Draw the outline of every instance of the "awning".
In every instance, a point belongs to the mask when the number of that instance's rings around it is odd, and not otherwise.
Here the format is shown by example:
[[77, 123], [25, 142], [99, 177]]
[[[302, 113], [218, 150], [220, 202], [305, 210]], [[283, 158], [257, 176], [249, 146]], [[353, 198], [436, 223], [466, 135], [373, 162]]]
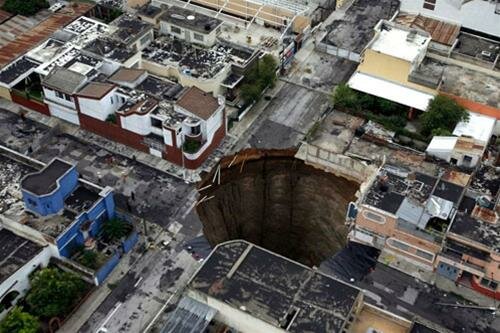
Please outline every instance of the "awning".
[[426, 110], [430, 100], [434, 98], [434, 95], [427, 93], [395, 83], [390, 82], [364, 73], [356, 72], [350, 79], [348, 83], [349, 86], [354, 89], [368, 94], [387, 99], [400, 104], [415, 108], [422, 111]]

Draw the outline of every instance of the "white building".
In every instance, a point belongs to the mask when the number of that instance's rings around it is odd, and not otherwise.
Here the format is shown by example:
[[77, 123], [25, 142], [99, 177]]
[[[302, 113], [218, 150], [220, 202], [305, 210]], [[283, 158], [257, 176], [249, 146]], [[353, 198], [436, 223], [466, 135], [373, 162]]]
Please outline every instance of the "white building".
[[412, 13], [416, 13], [441, 20], [460, 25], [465, 28], [498, 37], [500, 37], [500, 2], [496, 0], [401, 0], [401, 11]]
[[160, 32], [163, 34], [168, 34], [183, 40], [189, 43], [193, 43], [208, 47], [213, 46], [220, 31], [223, 21], [188, 9], [172, 6], [162, 14], [159, 20], [160, 22]]
[[29, 289], [29, 275], [38, 268], [47, 266], [51, 257], [51, 248], [48, 246], [42, 246], [32, 241], [17, 235], [1, 226], [0, 227], [0, 244], [2, 244], [0, 251], [0, 320], [6, 315], [12, 306], [16, 304], [18, 300], [26, 294]]

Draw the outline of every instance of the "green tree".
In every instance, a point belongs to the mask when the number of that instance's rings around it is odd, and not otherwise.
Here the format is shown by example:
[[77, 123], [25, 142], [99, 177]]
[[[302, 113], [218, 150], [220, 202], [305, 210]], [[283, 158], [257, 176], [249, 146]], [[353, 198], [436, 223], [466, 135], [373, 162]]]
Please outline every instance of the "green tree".
[[452, 99], [446, 96], [438, 95], [430, 102], [426, 112], [421, 115], [419, 119], [421, 120], [422, 133], [427, 136], [433, 133], [436, 129], [440, 129], [440, 133], [444, 130], [452, 131], [458, 122], [463, 121], [468, 121], [469, 117], [469, 113], [463, 107], [459, 105]]
[[450, 130], [441, 128], [436, 128], [432, 130], [431, 135], [434, 136], [451, 136], [452, 134], [452, 132]]
[[334, 106], [338, 108], [343, 109], [347, 108], [348, 109], [355, 108], [357, 109], [360, 105], [358, 94], [351, 88], [346, 84], [339, 84], [335, 89], [333, 96], [333, 100]]
[[114, 218], [105, 222], [102, 226], [102, 231], [105, 237], [114, 240], [118, 240], [123, 238], [129, 233], [131, 229], [131, 225], [118, 218]]
[[0, 333], [35, 333], [39, 331], [40, 325], [38, 319], [30, 314], [26, 312], [24, 312], [22, 307], [15, 306], [0, 323]]
[[264, 89], [268, 87], [274, 87], [276, 80], [276, 75], [277, 63], [273, 56], [267, 54], [254, 65], [245, 75], [244, 81], [240, 89], [240, 96], [246, 103], [250, 103], [259, 99]]
[[44, 8], [49, 8], [49, 3], [45, 0], [6, 0], [2, 8], [3, 9], [13, 14], [29, 16], [36, 14], [39, 11]]
[[59, 270], [54, 268], [44, 268], [34, 274], [31, 280], [31, 288], [26, 297], [26, 301], [29, 306], [30, 312], [40, 317], [47, 318], [58, 316], [62, 316], [68, 313], [79, 300], [85, 290], [85, 284], [77, 275]]
[[93, 269], [97, 269], [99, 265], [98, 264], [98, 255], [95, 251], [89, 250], [83, 250], [81, 256], [78, 260], [81, 264], [89, 268]]

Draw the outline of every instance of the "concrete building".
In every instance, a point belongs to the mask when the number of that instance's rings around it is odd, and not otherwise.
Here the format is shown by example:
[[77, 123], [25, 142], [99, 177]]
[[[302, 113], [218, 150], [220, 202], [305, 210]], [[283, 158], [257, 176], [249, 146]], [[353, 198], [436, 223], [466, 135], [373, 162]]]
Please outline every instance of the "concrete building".
[[29, 289], [29, 277], [32, 272], [41, 267], [46, 267], [51, 257], [51, 252], [49, 246], [44, 246], [15, 234], [11, 231], [0, 226], [0, 239], [2, 246], [0, 253], [1, 260], [0, 261], [0, 320], [3, 319], [8, 312], [26, 293]]
[[[470, 111], [498, 119], [500, 115], [500, 96], [497, 91], [500, 86], [500, 77], [494, 63], [481, 60], [481, 51], [470, 51], [482, 45], [495, 52], [496, 45], [475, 36], [457, 35], [457, 29], [452, 25], [443, 26], [436, 20], [429, 22], [424, 18], [412, 20], [403, 15], [394, 22], [382, 21], [375, 27], [375, 35], [361, 55], [361, 61], [356, 71], [349, 80], [348, 85], [356, 90], [390, 100], [416, 110], [425, 111], [430, 100], [438, 94], [446, 95]], [[443, 30], [435, 29], [437, 23]], [[475, 56], [461, 54], [467, 52]], [[456, 45], [462, 45], [463, 51]]]
[[401, 11], [418, 14], [456, 24], [471, 31], [477, 32], [499, 38], [500, 36], [500, 6], [498, 1], [490, 0], [474, 0], [470, 1], [458, 0], [439, 0], [435, 1], [429, 0], [401, 0]]
[[483, 163], [470, 174], [449, 170], [442, 172], [436, 177], [417, 172], [411, 172], [402, 168], [386, 165], [381, 168], [372, 179], [362, 186], [362, 194], [357, 203], [350, 205], [347, 218], [353, 228], [348, 237], [352, 240], [375, 247], [383, 251], [379, 260], [394, 267], [424, 280], [432, 280], [435, 273], [474, 289], [484, 295], [498, 299], [498, 280], [499, 268], [498, 245], [500, 241], [498, 229], [499, 223], [497, 210], [500, 182], [495, 168]]
[[350, 332], [355, 333], [378, 332], [405, 333], [421, 332], [417, 329], [428, 326], [408, 320], [364, 302], [364, 292], [353, 286], [243, 240], [234, 240], [217, 245], [201, 267], [190, 280], [185, 295], [174, 312], [170, 316], [162, 331], [166, 333], [197, 331], [203, 331], [210, 326], [221, 331], [233, 330], [244, 333], [263, 332], [309, 332], [313, 333], [334, 332]]
[[430, 88], [418, 83], [413, 82], [411, 74], [419, 67], [425, 57], [431, 38], [428, 33], [410, 29], [387, 21], [380, 21], [375, 28], [375, 35], [362, 53], [360, 64], [348, 83], [353, 89], [390, 100], [422, 111], [426, 110], [428, 103], [436, 94], [436, 89]]
[[212, 47], [216, 42], [217, 35], [219, 34], [223, 21], [191, 10], [180, 7], [172, 6], [163, 13], [159, 18], [160, 32], [164, 34], [169, 34], [187, 42], [201, 45], [207, 47]]
[[[124, 253], [129, 252], [137, 241], [139, 236], [130, 225], [131, 232], [124, 238], [116, 241], [102, 241], [102, 224], [116, 217], [113, 190], [108, 187], [103, 188], [89, 182], [80, 179], [75, 166], [60, 159], [56, 158], [39, 170], [40, 162], [28, 158], [0, 146], [2, 150], [1, 167], [15, 167], [12, 181], [22, 178], [19, 189], [12, 190], [13, 199], [3, 205], [0, 220], [1, 226], [37, 244], [46, 251], [42, 256], [44, 266], [51, 257], [57, 263], [76, 273], [88, 282], [100, 285], [119, 262]], [[79, 262], [82, 248], [96, 252], [99, 259], [98, 268], [88, 268]], [[37, 268], [36, 265], [24, 271]], [[120, 215], [120, 218], [127, 219], [127, 217]]]

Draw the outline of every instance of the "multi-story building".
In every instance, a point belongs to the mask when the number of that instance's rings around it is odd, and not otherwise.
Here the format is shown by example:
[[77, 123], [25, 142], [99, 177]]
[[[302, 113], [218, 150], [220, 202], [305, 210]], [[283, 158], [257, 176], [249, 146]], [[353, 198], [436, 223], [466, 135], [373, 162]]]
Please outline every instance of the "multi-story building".
[[160, 32], [164, 34], [169, 34], [189, 43], [193, 43], [208, 47], [212, 47], [216, 42], [217, 35], [219, 34], [223, 21], [182, 7], [172, 6], [163, 13], [159, 19], [160, 25]]
[[[20, 179], [20, 188], [11, 189], [12, 200], [2, 203], [2, 213], [0, 217], [0, 231], [6, 229], [19, 236], [26, 238], [26, 261], [32, 260], [37, 261], [28, 268], [21, 268], [22, 261], [12, 267], [21, 271], [13, 275], [20, 285], [14, 284], [8, 287], [22, 295], [27, 289], [27, 275], [39, 266], [46, 266], [50, 260], [76, 271], [84, 280], [99, 286], [119, 262], [121, 257], [132, 249], [138, 239], [138, 234], [130, 224], [128, 236], [115, 241], [108, 240], [103, 241], [102, 235], [103, 225], [112, 219], [121, 218], [125, 224], [128, 217], [122, 215], [118, 216], [115, 207], [113, 191], [110, 187], [101, 187], [80, 178], [76, 166], [57, 158], [40, 169], [42, 163], [1, 147], [2, 160], [0, 166], [3, 170], [8, 165], [9, 171], [1, 177], [12, 177], [3, 184]], [[79, 262], [83, 249], [94, 251], [99, 259], [96, 267], [88, 267]], [[15, 271], [9, 271], [6, 278]], [[5, 286], [0, 283], [0, 289]]]
[[[494, 61], [483, 61], [483, 55], [496, 58], [499, 47], [497, 43], [475, 36], [458, 36], [459, 29], [452, 25], [444, 25], [436, 19], [428, 22], [426, 18], [402, 16], [391, 22], [382, 20], [375, 26], [375, 35], [361, 54], [361, 59], [357, 69], [348, 82], [353, 89], [407, 106], [412, 110], [426, 111], [429, 101], [439, 94], [445, 95], [455, 100], [469, 111], [500, 119], [500, 101], [497, 91], [500, 86], [500, 79]], [[470, 50], [478, 47], [484, 47], [486, 52]], [[473, 56], [467, 55], [462, 52], [473, 54]]]
[[[348, 219], [351, 226], [350, 239], [383, 250], [379, 260], [398, 263], [395, 267], [425, 280], [431, 280], [435, 273], [457, 282], [471, 287], [483, 294], [498, 299], [499, 264], [498, 249], [500, 242], [498, 208], [499, 179], [494, 167], [483, 164], [469, 174], [448, 170], [440, 173], [437, 177], [388, 165], [383, 166], [371, 180], [367, 181], [367, 186], [356, 204], [350, 204]], [[416, 274], [417, 270], [422, 270], [423, 274]]]
[[[241, 239], [218, 244], [189, 282], [185, 294], [163, 328], [162, 332], [171, 333], [185, 331], [203, 332], [209, 326], [223, 331], [235, 331], [244, 333], [263, 332], [269, 333], [300, 332], [322, 333], [327, 332], [349, 332], [353, 333], [382, 332], [400, 333], [437, 332], [426, 325], [406, 319], [365, 302], [365, 294], [361, 289], [281, 256]], [[449, 332], [440, 327], [439, 332]]]

